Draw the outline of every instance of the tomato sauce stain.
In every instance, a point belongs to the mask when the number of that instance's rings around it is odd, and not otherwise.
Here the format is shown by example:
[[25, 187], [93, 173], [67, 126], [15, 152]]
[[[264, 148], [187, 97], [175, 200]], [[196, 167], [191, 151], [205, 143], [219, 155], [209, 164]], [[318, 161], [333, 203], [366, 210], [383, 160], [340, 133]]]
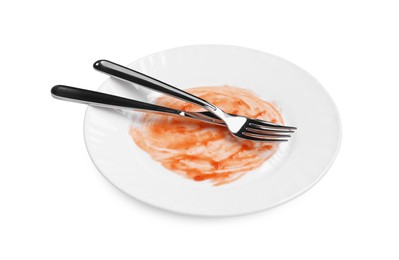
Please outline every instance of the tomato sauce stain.
[[[229, 183], [239, 178], [247, 172], [257, 168], [274, 154], [278, 147], [278, 143], [255, 142], [239, 139], [231, 135], [226, 128], [182, 117], [159, 115], [147, 113], [140, 118], [140, 123], [130, 128], [130, 134], [136, 144], [167, 169], [198, 182], [208, 180], [215, 186]], [[199, 87], [186, 90], [220, 107], [226, 112], [265, 120], [280, 124], [284, 123], [281, 114], [275, 105], [261, 99], [251, 91], [237, 87], [225, 86], [218, 86], [214, 87]], [[156, 104], [190, 112], [203, 111], [203, 109], [195, 105], [166, 96], [163, 96], [156, 100]]]

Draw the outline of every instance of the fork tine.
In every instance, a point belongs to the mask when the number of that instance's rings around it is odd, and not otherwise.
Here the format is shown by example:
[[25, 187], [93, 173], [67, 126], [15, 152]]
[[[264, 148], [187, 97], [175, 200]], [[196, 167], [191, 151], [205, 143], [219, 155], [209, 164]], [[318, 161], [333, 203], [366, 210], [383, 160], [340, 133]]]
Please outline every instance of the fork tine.
[[284, 142], [288, 141], [288, 139], [270, 138], [266, 138], [266, 136], [252, 133], [246, 132], [241, 132], [240, 137], [246, 139], [255, 141], [272, 142]]
[[295, 127], [279, 125], [274, 124], [265, 122], [261, 122], [255, 121], [251, 119], [248, 123], [252, 128], [254, 128], [266, 130], [272, 130], [289, 132], [293, 132], [298, 128]]
[[275, 128], [267, 126], [264, 126], [256, 124], [249, 122], [247, 125], [247, 127], [249, 127], [253, 129], [266, 131], [270, 132], [279, 133], [285, 133], [287, 134], [294, 133], [294, 130], [290, 129], [280, 128]]
[[248, 124], [247, 128], [248, 127], [255, 130], [271, 132], [272, 133], [282, 133], [289, 134], [294, 133], [294, 131], [290, 129], [282, 129], [278, 128], [276, 129], [263, 126], [259, 126], [251, 124], [252, 125]]
[[296, 127], [280, 125], [276, 124], [261, 120], [257, 119], [250, 119], [249, 124], [253, 125], [262, 126], [277, 128], [288, 129], [292, 130], [296, 130], [297, 129]]
[[291, 135], [283, 134], [277, 134], [280, 133], [291, 133], [286, 131], [282, 132], [281, 131], [276, 133], [275, 131], [273, 134], [273, 131], [265, 130], [256, 129], [248, 127], [245, 128], [245, 129], [247, 132], [262, 135], [268, 137], [291, 137]]

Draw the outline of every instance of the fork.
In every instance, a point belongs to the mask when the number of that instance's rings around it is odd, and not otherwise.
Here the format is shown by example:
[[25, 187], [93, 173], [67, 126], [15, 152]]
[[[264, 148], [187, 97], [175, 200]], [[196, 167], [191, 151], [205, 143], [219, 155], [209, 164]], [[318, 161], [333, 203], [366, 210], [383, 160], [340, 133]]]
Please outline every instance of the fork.
[[[223, 121], [219, 120], [216, 116], [208, 112], [188, 112], [170, 108], [130, 99], [104, 93], [83, 89], [62, 85], [56, 85], [51, 89], [51, 93], [54, 98], [86, 104], [90, 105], [115, 109], [125, 115], [127, 114], [122, 110], [127, 108], [139, 111], [158, 113], [168, 115], [180, 116], [202, 121], [208, 123], [226, 127]], [[271, 133], [271, 137], [281, 138], [290, 137], [287, 135], [275, 134]], [[256, 138], [249, 137], [248, 140], [256, 141], [260, 141]]]
[[93, 65], [94, 68], [99, 71], [123, 80], [141, 85], [150, 89], [197, 105], [205, 109], [223, 121], [227, 127], [230, 133], [236, 137], [250, 140], [271, 142], [276, 141], [289, 141], [286, 139], [277, 139], [276, 137], [277, 133], [284, 133], [284, 137], [291, 137], [286, 133], [292, 133], [297, 127], [285, 126], [276, 124], [262, 120], [256, 119], [252, 119], [247, 117], [236, 115], [226, 113], [220, 108], [203, 99], [156, 79], [144, 74], [118, 64], [107, 60], [98, 60]]

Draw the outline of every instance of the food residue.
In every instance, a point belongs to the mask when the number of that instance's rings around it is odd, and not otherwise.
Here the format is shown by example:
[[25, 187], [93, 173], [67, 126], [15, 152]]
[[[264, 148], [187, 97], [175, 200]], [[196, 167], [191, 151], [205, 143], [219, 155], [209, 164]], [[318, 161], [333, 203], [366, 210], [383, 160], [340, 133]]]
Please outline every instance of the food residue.
[[[255, 142], [247, 140], [239, 139], [231, 135], [225, 127], [211, 124], [177, 116], [169, 116], [146, 113], [139, 119], [140, 123], [130, 128], [130, 134], [136, 144], [150, 155], [156, 161], [162, 164], [165, 168], [195, 181], [203, 181], [208, 180], [217, 186], [231, 182], [239, 178], [249, 171], [258, 167], [275, 153], [278, 147], [278, 143], [272, 142]], [[226, 112], [265, 120], [283, 125], [283, 118], [275, 105], [261, 99], [250, 90], [228, 86], [216, 86], [214, 87], [199, 87], [187, 89], [187, 91], [208, 101], [221, 108]], [[178, 100], [168, 96], [162, 96], [156, 100], [156, 104], [181, 110], [193, 112], [204, 111], [203, 109], [193, 104]]]

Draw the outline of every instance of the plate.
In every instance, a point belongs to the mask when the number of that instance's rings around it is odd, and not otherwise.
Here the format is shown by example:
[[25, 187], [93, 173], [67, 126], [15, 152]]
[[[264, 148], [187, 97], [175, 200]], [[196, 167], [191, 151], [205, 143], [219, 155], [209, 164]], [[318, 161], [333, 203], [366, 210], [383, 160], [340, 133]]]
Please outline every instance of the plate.
[[[241, 47], [218, 45], [198, 45], [175, 48], [152, 54], [132, 63], [127, 66], [180, 88], [227, 85], [250, 89], [262, 99], [276, 102], [280, 108], [287, 125], [293, 125], [299, 128], [289, 142], [282, 144], [276, 154], [258, 168], [229, 184], [218, 186], [211, 185], [207, 182], [196, 182], [168, 170], [154, 160], [134, 143], [129, 133], [131, 122], [129, 118], [113, 110], [88, 106], [85, 117], [84, 134], [87, 149], [94, 164], [106, 179], [116, 187], [127, 194], [141, 201], [162, 209], [185, 214], [201, 216], [231, 216], [252, 213], [273, 208], [298, 196], [313, 186], [327, 171], [333, 162], [338, 152], [341, 139], [341, 126], [338, 111], [332, 99], [318, 81], [306, 72], [295, 65], [281, 58], [259, 51]], [[138, 85], [128, 83], [110, 77], [99, 87], [100, 91], [144, 101], [153, 101], [159, 94], [147, 90]]]

